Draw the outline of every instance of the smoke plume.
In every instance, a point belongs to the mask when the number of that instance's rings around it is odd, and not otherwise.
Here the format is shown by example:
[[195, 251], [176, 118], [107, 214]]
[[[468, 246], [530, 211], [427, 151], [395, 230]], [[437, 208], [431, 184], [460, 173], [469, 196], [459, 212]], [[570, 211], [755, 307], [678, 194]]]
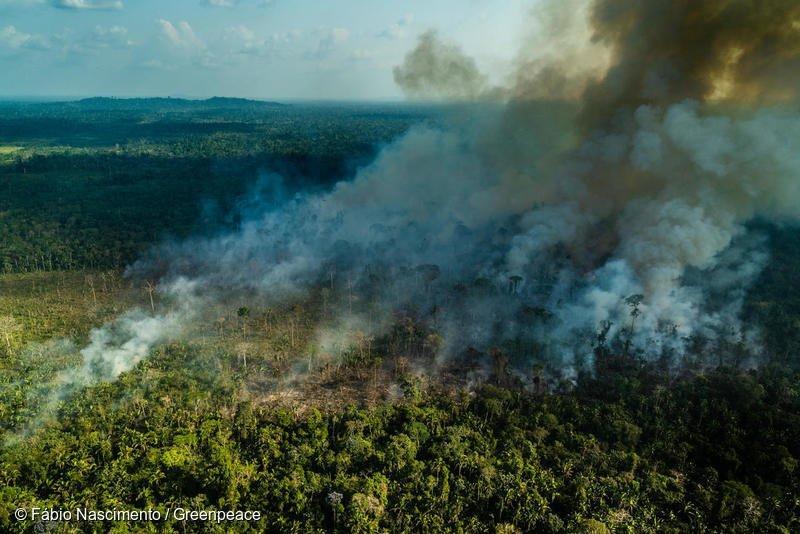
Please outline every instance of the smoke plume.
[[584, 97], [585, 120], [589, 126], [604, 126], [616, 115], [632, 112], [643, 104], [665, 107], [688, 99], [737, 103], [771, 104], [796, 101], [799, 80], [800, 40], [799, 36], [800, 5], [791, 0], [769, 0], [761, 2], [738, 0], [666, 1], [598, 0], [593, 3], [591, 18], [595, 40], [610, 49], [613, 57], [612, 66], [601, 80], [591, 86]]
[[[178, 302], [216, 302], [237, 294], [279, 303], [327, 286], [339, 297], [336, 313], [377, 334], [389, 327], [397, 310], [412, 311], [443, 337], [435, 349], [438, 360], [456, 357], [469, 346], [485, 351], [495, 345], [516, 347], [524, 365], [537, 358], [564, 372], [591, 362], [599, 347], [678, 362], [707, 350], [736, 345], [757, 353], [759, 332], [741, 323], [739, 314], [746, 292], [767, 261], [763, 241], [746, 226], [755, 217], [782, 219], [800, 216], [800, 117], [796, 111], [800, 50], [800, 6], [793, 0], [598, 0], [547, 3], [535, 11], [531, 34], [516, 63], [517, 71], [506, 88], [492, 88], [473, 60], [432, 32], [425, 33], [393, 75], [410, 97], [482, 101], [473, 117], [443, 128], [416, 127], [390, 145], [353, 178], [322, 194], [298, 195], [278, 204], [262, 197], [248, 201], [257, 208], [235, 232], [162, 245], [129, 269], [131, 275], [159, 272], [162, 290]], [[142, 345], [140, 329], [132, 328], [114, 348], [106, 334], [96, 333], [85, 355], [92, 362], [95, 348], [116, 356], [132, 347], [128, 361], [136, 361], [154, 338]]]
[[471, 100], [478, 98], [487, 90], [488, 78], [479, 71], [474, 60], [464, 55], [458, 46], [442, 42], [435, 31], [431, 30], [421, 35], [416, 49], [408, 54], [403, 65], [394, 68], [394, 80], [411, 98]]

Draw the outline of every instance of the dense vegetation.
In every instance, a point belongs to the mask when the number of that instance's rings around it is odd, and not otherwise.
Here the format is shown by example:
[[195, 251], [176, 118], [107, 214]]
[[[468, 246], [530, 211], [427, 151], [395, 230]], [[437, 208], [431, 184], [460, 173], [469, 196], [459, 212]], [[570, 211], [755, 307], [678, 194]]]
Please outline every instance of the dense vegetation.
[[92, 99], [69, 104], [0, 104], [0, 233], [4, 240], [0, 252], [0, 272], [23, 272], [93, 268], [123, 268], [149, 245], [168, 235], [182, 236], [201, 227], [208, 230], [227, 222], [222, 215], [253, 183], [259, 172], [279, 172], [286, 180], [288, 193], [313, 186], [322, 188], [350, 174], [359, 164], [364, 164], [381, 144], [397, 136], [414, 123], [432, 116], [430, 110], [392, 106], [288, 106], [234, 99], [213, 99], [198, 102], [175, 99], [118, 100]]
[[[791, 532], [799, 528], [797, 457], [800, 453], [800, 376], [788, 377], [769, 369], [753, 374], [726, 369], [670, 386], [643, 368], [619, 372], [617, 386], [586, 378], [571, 395], [537, 395], [486, 385], [472, 395], [432, 388], [423, 392], [412, 378], [405, 382], [402, 400], [369, 407], [343, 405], [332, 411], [254, 403], [239, 397], [241, 374], [225, 372], [212, 381], [208, 377], [208, 361], [197, 360], [191, 346], [177, 345], [166, 347], [119, 382], [89, 389], [63, 406], [57, 421], [21, 446], [7, 448], [0, 457], [4, 488], [0, 493], [0, 523], [10, 530], [23, 530], [10, 516], [16, 505], [154, 508], [163, 510], [180, 505], [201, 509], [261, 509], [266, 515], [260, 524], [236, 524], [243, 531], [393, 531], [684, 532], [688, 531]], [[186, 531], [207, 532], [208, 525], [189, 523]], [[100, 533], [106, 526], [90, 525]], [[85, 527], [68, 524], [76, 532]]]
[[[134, 306], [157, 310], [168, 306], [141, 281], [123, 277], [120, 270], [153, 243], [169, 235], [209, 232], [236, 223], [227, 213], [266, 171], [285, 175], [287, 191], [326, 186], [367, 160], [378, 146], [418, 121], [437, 118], [431, 109], [384, 106], [291, 106], [224, 99], [201, 102], [166, 99], [127, 101], [92, 99], [72, 104], [0, 104], [0, 430], [0, 531], [107, 532], [209, 531], [340, 532], [796, 532], [800, 530], [800, 379], [797, 362], [800, 297], [796, 293], [800, 243], [793, 228], [759, 227], [770, 240], [773, 259], [748, 298], [745, 317], [763, 329], [767, 365], [752, 371], [720, 357], [721, 367], [668, 374], [656, 364], [598, 347], [594, 373], [580, 373], [575, 382], [540, 381], [541, 369], [528, 369], [525, 380], [513, 379], [486, 354], [472, 355], [490, 371], [468, 385], [459, 369], [439, 369], [438, 376], [415, 373], [429, 358], [435, 335], [405, 316], [385, 339], [363, 339], [333, 367], [307, 352], [315, 324], [325, 320], [325, 301], [341, 297], [335, 290], [275, 309], [253, 302], [224, 302], [211, 312], [192, 341], [166, 344], [117, 380], [62, 394], [55, 387], [61, 372], [75, 365], [90, 330]], [[12, 514], [18, 506], [112, 509], [258, 509], [265, 518], [252, 523], [18, 523]], [[302, 383], [290, 378], [303, 371]]]

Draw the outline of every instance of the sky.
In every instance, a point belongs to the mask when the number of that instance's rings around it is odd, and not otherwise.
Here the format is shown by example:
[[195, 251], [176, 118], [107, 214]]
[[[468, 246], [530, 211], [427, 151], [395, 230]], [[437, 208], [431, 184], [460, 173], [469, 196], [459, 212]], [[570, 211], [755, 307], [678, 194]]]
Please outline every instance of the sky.
[[224, 96], [286, 100], [396, 100], [402, 97], [392, 78], [392, 67], [400, 63], [422, 32], [435, 28], [443, 38], [459, 44], [491, 78], [500, 80], [510, 72], [515, 52], [522, 38], [523, 20], [534, 0], [0, 0], [0, 97], [171, 96], [197, 97]]

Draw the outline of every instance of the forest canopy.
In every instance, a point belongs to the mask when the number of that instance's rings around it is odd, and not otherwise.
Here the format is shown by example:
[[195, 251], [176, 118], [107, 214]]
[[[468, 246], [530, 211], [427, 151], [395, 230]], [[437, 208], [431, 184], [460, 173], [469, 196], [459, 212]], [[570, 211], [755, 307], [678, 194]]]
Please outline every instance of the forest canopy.
[[[488, 297], [515, 307], [524, 294], [522, 277], [443, 288], [441, 268], [430, 263], [383, 273], [372, 267], [357, 281], [331, 270], [305, 297], [278, 304], [238, 293], [215, 302], [185, 339], [166, 340], [118, 374], [105, 372], [99, 359], [89, 381], [80, 374], [93, 331], [135, 308], [154, 315], [180, 306], [156, 284], [158, 272], [125, 270], [139, 258], [158, 258], [160, 243], [222, 236], [246, 224], [253, 196], [279, 203], [302, 191], [326, 191], [370, 164], [382, 147], [418, 124], [437, 125], [455, 110], [447, 107], [386, 105], [282, 105], [226, 99], [204, 101], [91, 99], [72, 103], [0, 104], [0, 429], [0, 524], [5, 532], [26, 532], [32, 524], [13, 519], [16, 507], [153, 509], [262, 510], [261, 521], [226, 526], [203, 521], [146, 525], [132, 521], [54, 524], [59, 531], [242, 531], [683, 532], [687, 531], [792, 532], [799, 528], [800, 391], [797, 325], [800, 303], [793, 291], [800, 254], [796, 228], [757, 220], [749, 226], [766, 240], [772, 259], [747, 293], [742, 316], [763, 333], [764, 360], [755, 368], [733, 347], [701, 351], [677, 370], [670, 361], [650, 358], [634, 345], [614, 345], [595, 332], [593, 361], [573, 376], [556, 373], [545, 347], [515, 337], [487, 350], [472, 347], [431, 371], [430, 363], [444, 342], [436, 314], [451, 302]], [[398, 310], [381, 336], [336, 323], [339, 312], [369, 311], [369, 298], [391, 274], [419, 283], [438, 308]], [[521, 307], [514, 320], [527, 325], [554, 325], [547, 308]], [[348, 333], [340, 340], [318, 340], [319, 325]], [[633, 328], [641, 298], [631, 295], [626, 305]], [[282, 176], [279, 189], [264, 187]]]

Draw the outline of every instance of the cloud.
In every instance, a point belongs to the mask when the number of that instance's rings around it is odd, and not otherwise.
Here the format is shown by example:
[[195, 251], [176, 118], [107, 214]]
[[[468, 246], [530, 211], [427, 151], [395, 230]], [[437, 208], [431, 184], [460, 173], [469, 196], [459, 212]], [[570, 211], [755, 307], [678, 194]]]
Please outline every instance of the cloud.
[[175, 25], [169, 21], [164, 19], [158, 19], [158, 23], [160, 27], [162, 36], [168, 43], [177, 48], [192, 50], [193, 49], [197, 50], [206, 49], [205, 45], [196, 34], [188, 22], [182, 21]]
[[174, 66], [164, 63], [162, 60], [153, 58], [145, 61], [141, 63], [141, 66], [147, 69], [165, 71], [174, 70]]
[[329, 33], [327, 37], [328, 41], [333, 44], [337, 44], [346, 41], [349, 37], [349, 30], [342, 28], [333, 28]]
[[266, 55], [270, 50], [267, 41], [258, 37], [253, 30], [244, 25], [230, 26], [223, 33], [223, 41], [230, 46], [229, 53], [234, 55], [239, 54]]
[[257, 41], [255, 34], [251, 29], [244, 25], [238, 25], [227, 28], [225, 32], [225, 38], [231, 38], [238, 39], [245, 43], [252, 43]]
[[407, 28], [410, 26], [414, 19], [413, 14], [406, 14], [389, 27], [378, 33], [378, 37], [392, 40], [404, 38], [407, 34]]
[[311, 56], [318, 59], [325, 57], [335, 48], [342, 43], [348, 40], [350, 36], [349, 30], [345, 28], [334, 28], [322, 31], [322, 36], [319, 41], [315, 52]]
[[137, 43], [130, 39], [127, 28], [117, 25], [108, 27], [97, 24], [91, 31], [78, 35], [72, 30], [67, 28], [48, 39], [48, 47], [58, 52], [61, 58], [71, 55], [98, 55], [101, 51], [122, 50], [135, 46]]
[[157, 19], [160, 28], [162, 40], [167, 43], [172, 50], [185, 60], [188, 59], [193, 64], [199, 67], [208, 68], [215, 68], [220, 65], [220, 61], [216, 54], [209, 50], [206, 44], [194, 31], [188, 22], [182, 21], [176, 24], [164, 19]]
[[26, 33], [16, 29], [16, 27], [10, 25], [0, 29], [0, 48], [15, 50], [45, 50], [50, 48], [49, 41], [44, 36]]
[[118, 10], [123, 9], [124, 5], [122, 0], [94, 1], [92, 0], [52, 0], [50, 4], [57, 8], [69, 10]]
[[129, 37], [127, 28], [116, 25], [109, 27], [105, 27], [97, 25], [86, 42], [91, 46], [99, 48], [124, 48], [132, 46], [135, 44]]
[[260, 37], [251, 29], [245, 25], [229, 26], [225, 31], [223, 37], [223, 41], [229, 45], [229, 54], [240, 54], [262, 56], [266, 56], [275, 54], [281, 51], [282, 46], [289, 44], [297, 40], [302, 33], [298, 30], [294, 30], [287, 32], [274, 33], [265, 38]]
[[356, 49], [352, 51], [348, 57], [352, 61], [368, 61], [374, 59], [375, 55], [374, 51], [365, 49]]

